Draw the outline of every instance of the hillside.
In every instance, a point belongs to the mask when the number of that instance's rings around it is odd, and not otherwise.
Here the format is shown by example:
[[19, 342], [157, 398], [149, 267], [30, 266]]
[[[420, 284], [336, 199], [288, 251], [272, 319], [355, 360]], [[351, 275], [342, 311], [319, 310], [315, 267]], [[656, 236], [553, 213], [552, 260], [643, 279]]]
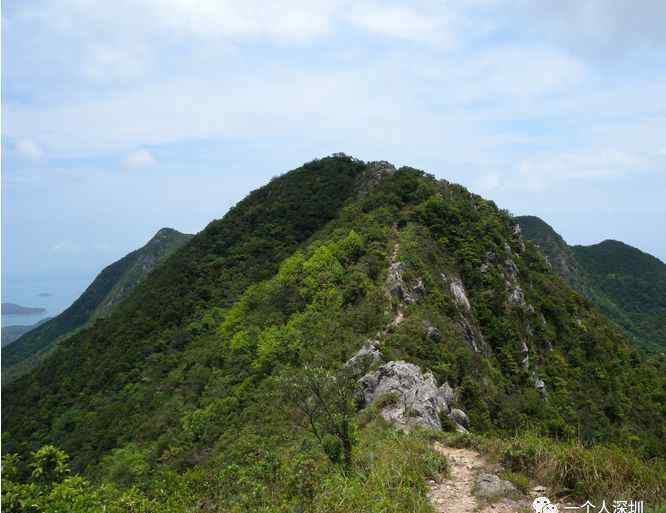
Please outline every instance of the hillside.
[[3, 302], [1, 307], [2, 311], [2, 315], [37, 315], [45, 313], [47, 311], [43, 308], [39, 307], [27, 307], [19, 305], [14, 303], [8, 302]]
[[537, 244], [549, 260], [555, 272], [573, 288], [588, 298], [610, 318], [624, 328], [629, 335], [645, 348], [658, 351], [666, 348], [666, 265], [657, 258], [621, 242], [608, 240], [592, 246], [570, 246], [547, 223], [535, 216], [521, 216], [516, 218], [522, 229], [525, 238]]
[[2, 334], [2, 341], [1, 343], [2, 347], [10, 344], [15, 341], [30, 330], [34, 329], [38, 326], [49, 320], [48, 318], [41, 320], [34, 324], [30, 325], [16, 325], [2, 326], [1, 332]]
[[37, 365], [54, 347], [61, 339], [99, 318], [108, 316], [114, 307], [126, 298], [141, 281], [166, 258], [193, 237], [169, 228], [163, 228], [143, 247], [134, 251], [103, 269], [83, 293], [72, 305], [59, 315], [41, 324], [20, 337], [9, 346], [2, 349], [2, 364], [3, 384], [10, 382]]
[[[397, 170], [385, 162], [366, 163], [341, 155], [310, 162], [256, 190], [151, 273], [110, 315], [65, 340], [41, 366], [4, 389], [3, 450], [23, 456], [23, 464], [13, 456], [10, 489], [20, 497], [35, 497], [41, 487], [30, 485], [29, 453], [46, 444], [56, 445], [70, 455], [73, 469], [86, 475], [48, 488], [53, 505], [64, 494], [83, 511], [288, 511], [292, 512], [429, 511], [426, 481], [446, 471], [446, 463], [429, 449], [442, 430], [468, 430], [491, 438], [529, 432], [553, 443], [571, 444], [564, 466], [570, 470], [579, 459], [589, 466], [592, 454], [612, 454], [607, 467], [618, 483], [653, 483], [650, 498], [666, 495], [658, 458], [666, 452], [666, 361], [644, 357], [611, 322], [554, 274], [534, 244], [525, 244], [513, 219], [494, 204], [460, 187], [406, 166]], [[561, 486], [571, 497], [599, 493], [569, 471]], [[525, 468], [545, 452], [517, 444], [506, 453]], [[31, 457], [65, 464], [67, 456], [48, 446]], [[624, 446], [588, 454], [583, 447]], [[395, 422], [412, 434], [389, 428]], [[624, 464], [622, 479], [613, 473]]]

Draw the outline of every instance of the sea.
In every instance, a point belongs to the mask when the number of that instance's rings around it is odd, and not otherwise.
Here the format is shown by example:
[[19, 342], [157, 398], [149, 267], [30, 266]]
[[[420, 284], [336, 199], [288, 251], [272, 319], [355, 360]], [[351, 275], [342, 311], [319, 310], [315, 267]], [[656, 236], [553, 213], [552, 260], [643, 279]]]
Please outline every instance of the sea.
[[49, 279], [14, 278], [3, 275], [2, 284], [2, 302], [10, 302], [26, 307], [38, 307], [45, 308], [45, 312], [41, 314], [29, 315], [8, 315], [2, 314], [2, 326], [22, 325], [27, 326], [32, 325], [43, 319], [56, 316], [70, 306], [83, 292], [92, 279], [90, 276], [72, 277]]

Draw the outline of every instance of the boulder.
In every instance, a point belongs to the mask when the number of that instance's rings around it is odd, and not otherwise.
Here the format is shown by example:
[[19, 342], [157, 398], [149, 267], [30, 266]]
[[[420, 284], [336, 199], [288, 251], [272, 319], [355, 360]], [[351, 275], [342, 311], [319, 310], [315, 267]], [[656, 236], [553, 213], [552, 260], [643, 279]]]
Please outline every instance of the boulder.
[[449, 412], [448, 417], [452, 420], [458, 425], [466, 428], [469, 424], [469, 419], [465, 412], [460, 409], [454, 408]]
[[439, 416], [441, 412], [448, 412], [448, 407], [431, 373], [423, 374], [420, 368], [416, 365], [402, 361], [392, 361], [383, 365], [376, 370], [363, 376], [360, 381], [363, 399], [366, 406], [372, 404], [383, 397], [392, 396], [395, 400], [382, 408], [381, 415], [389, 422], [405, 428], [420, 426], [440, 430], [441, 424]]
[[476, 482], [476, 495], [481, 498], [486, 499], [492, 499], [502, 497], [516, 491], [515, 486], [509, 482], [501, 479], [496, 474], [480, 473]]

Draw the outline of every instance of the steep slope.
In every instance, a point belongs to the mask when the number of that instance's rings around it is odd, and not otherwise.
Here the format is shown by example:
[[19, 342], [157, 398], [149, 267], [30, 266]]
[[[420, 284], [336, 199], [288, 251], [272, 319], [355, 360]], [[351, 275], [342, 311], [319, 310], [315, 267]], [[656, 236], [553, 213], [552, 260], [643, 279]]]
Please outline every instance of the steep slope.
[[589, 278], [591, 299], [605, 312], [638, 340], [656, 350], [666, 350], [666, 265], [658, 259], [637, 249], [618, 241], [608, 240], [591, 246], [573, 246], [572, 250], [578, 263], [584, 270]]
[[33, 324], [26, 325], [22, 324], [18, 324], [11, 326], [2, 326], [2, 348], [10, 344], [38, 326], [46, 322], [50, 319], [47, 318]]
[[124, 300], [141, 281], [170, 255], [185, 244], [193, 236], [184, 234], [170, 228], [163, 228], [143, 247], [134, 251], [103, 269], [78, 299], [67, 309], [59, 315], [31, 330], [2, 351], [3, 384], [10, 382], [37, 365], [46, 354], [52, 350], [59, 340], [99, 318], [107, 316], [117, 304]]
[[526, 239], [536, 243], [548, 258], [555, 272], [573, 288], [588, 298], [610, 318], [624, 328], [628, 334], [644, 347], [653, 350], [663, 350], [666, 346], [666, 264], [652, 256], [618, 241], [607, 241], [591, 246], [569, 246], [555, 230], [536, 216], [521, 216], [516, 218]]
[[[613, 324], [557, 277], [534, 245], [524, 243], [512, 218], [488, 201], [420, 171], [337, 156], [316, 161], [275, 180], [250, 195], [149, 276], [110, 316], [65, 341], [42, 366], [9, 387], [3, 413], [4, 449], [25, 454], [45, 443], [55, 443], [70, 453], [73, 463], [92, 477], [126, 490], [123, 500], [145, 511], [429, 511], [423, 474], [442, 470], [441, 461], [429, 457], [420, 434], [409, 436], [388, 430], [376, 409], [389, 405], [411, 420], [418, 412], [401, 397], [387, 397], [356, 413], [355, 379], [343, 380], [348, 360], [363, 346], [375, 347], [385, 361], [405, 361], [429, 372], [430, 383], [448, 384], [450, 404], [467, 412], [471, 431], [507, 435], [527, 428], [546, 436], [596, 443], [623, 444], [649, 460], [665, 453], [665, 361], [645, 359]], [[313, 398], [330, 396], [323, 409], [313, 407]], [[381, 376], [381, 368], [363, 378]], [[447, 425], [443, 417], [433, 424]]]
[[15, 341], [23, 335], [33, 329], [40, 325], [49, 320], [49, 318], [41, 320], [34, 324], [30, 325], [16, 325], [2, 326], [2, 347], [10, 344]]

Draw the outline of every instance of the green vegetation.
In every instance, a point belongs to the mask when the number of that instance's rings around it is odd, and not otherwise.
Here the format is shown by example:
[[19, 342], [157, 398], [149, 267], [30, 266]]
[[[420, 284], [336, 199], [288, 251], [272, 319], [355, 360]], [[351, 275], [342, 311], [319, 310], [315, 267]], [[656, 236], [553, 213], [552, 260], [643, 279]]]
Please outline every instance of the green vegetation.
[[644, 348], [655, 351], [662, 351], [666, 346], [666, 264], [654, 257], [621, 242], [609, 240], [590, 246], [568, 246], [564, 241], [548, 224], [534, 216], [517, 217], [526, 239], [536, 243], [544, 254], [548, 256], [554, 271], [559, 275], [573, 288], [588, 298], [605, 314], [619, 325]]
[[473, 447], [490, 457], [492, 461], [502, 463], [507, 470], [504, 476], [525, 492], [532, 482], [548, 486], [553, 495], [582, 501], [589, 500], [596, 501], [629, 498], [645, 500], [648, 505], [660, 504], [666, 496], [666, 461], [647, 462], [639, 458], [629, 449], [615, 446], [597, 445], [588, 448], [575, 440], [557, 441], [529, 431], [509, 438], [488, 438], [471, 435], [456, 435], [448, 441], [455, 446]]
[[126, 298], [139, 283], [156, 267], [193, 237], [168, 228], [163, 228], [144, 247], [132, 252], [105, 268], [74, 303], [61, 314], [38, 325], [6, 348], [2, 348], [2, 385], [11, 382], [35, 367], [47, 356], [62, 339], [91, 323], [97, 318], [108, 316], [114, 307]]
[[[429, 449], [432, 434], [419, 432], [405, 435], [386, 426], [373, 408], [360, 411], [349, 380], [339, 378], [344, 363], [367, 339], [381, 337], [381, 350], [386, 360], [403, 359], [417, 364], [457, 389], [457, 404], [469, 414], [472, 430], [492, 439], [530, 430], [548, 443], [579, 444], [586, 448], [622, 446], [635, 464], [658, 470], [666, 450], [666, 359], [645, 357], [615, 326], [550, 271], [542, 254], [513, 235], [514, 220], [492, 203], [410, 167], [390, 172], [379, 166], [340, 156], [315, 161], [272, 181], [243, 200], [221, 220], [215, 221], [144, 280], [107, 318], [65, 340], [41, 366], [4, 389], [3, 444], [5, 453], [12, 453], [17, 470], [9, 480], [19, 499], [38, 494], [46, 511], [56, 511], [54, 493], [79, 496], [89, 511], [122, 503], [127, 511], [146, 511], [428, 511], [424, 479], [446, 472], [446, 462]], [[60, 482], [36, 483], [30, 472], [31, 453], [52, 444], [70, 455], [72, 472]], [[414, 291], [415, 301], [400, 305], [385, 290], [393, 254], [404, 266], [404, 287]], [[466, 292], [469, 308], [450, 292], [457, 279]], [[545, 399], [534, 386], [536, 375], [547, 383]], [[442, 337], [429, 337], [425, 325], [436, 328]], [[404, 320], [392, 324], [399, 310]]]

